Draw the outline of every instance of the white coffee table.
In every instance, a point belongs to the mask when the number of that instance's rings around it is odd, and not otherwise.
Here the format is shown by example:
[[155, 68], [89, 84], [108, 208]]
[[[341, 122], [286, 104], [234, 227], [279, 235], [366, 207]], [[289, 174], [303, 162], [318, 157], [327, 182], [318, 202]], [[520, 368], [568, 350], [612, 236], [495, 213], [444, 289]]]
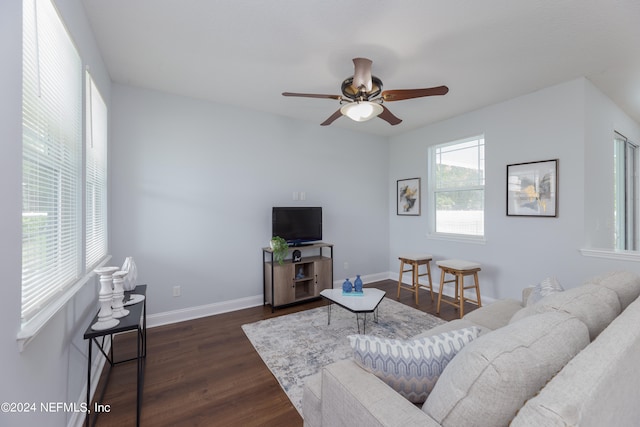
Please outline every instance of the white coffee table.
[[373, 288], [363, 288], [363, 295], [344, 295], [342, 289], [326, 289], [321, 291], [320, 295], [331, 303], [328, 307], [328, 325], [330, 324], [331, 316], [331, 307], [334, 303], [356, 314], [356, 319], [358, 330], [360, 334], [359, 314], [363, 313], [363, 334], [366, 333], [366, 313], [374, 313], [374, 322], [378, 322], [378, 307], [387, 292]]

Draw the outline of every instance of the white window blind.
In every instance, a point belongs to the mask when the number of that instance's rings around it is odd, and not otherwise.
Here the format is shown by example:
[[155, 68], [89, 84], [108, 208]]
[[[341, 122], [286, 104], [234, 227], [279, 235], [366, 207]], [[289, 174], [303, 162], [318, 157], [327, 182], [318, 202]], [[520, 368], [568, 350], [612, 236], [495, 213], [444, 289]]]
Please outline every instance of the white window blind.
[[431, 148], [431, 174], [430, 197], [432, 201], [432, 231], [437, 233], [478, 237], [484, 236], [484, 136], [475, 137], [435, 146]]
[[107, 255], [107, 128], [107, 107], [91, 76], [86, 72], [86, 99], [86, 160], [85, 193], [86, 205], [85, 262], [87, 270], [91, 269], [103, 258]]
[[51, 0], [24, 0], [23, 5], [23, 190], [22, 291], [22, 321], [28, 321], [48, 302], [79, 278], [81, 268], [81, 254], [82, 100], [82, 62]]

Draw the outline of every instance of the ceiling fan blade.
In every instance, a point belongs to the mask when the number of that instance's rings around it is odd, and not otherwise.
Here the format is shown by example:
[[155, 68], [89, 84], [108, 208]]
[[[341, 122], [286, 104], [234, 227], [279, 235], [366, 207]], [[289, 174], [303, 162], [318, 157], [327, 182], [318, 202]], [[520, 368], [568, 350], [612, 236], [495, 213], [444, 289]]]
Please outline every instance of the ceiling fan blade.
[[323, 122], [322, 121], [321, 126], [325, 126], [329, 125], [335, 121], [337, 119], [342, 116], [341, 110], [339, 109]]
[[378, 117], [386, 121], [391, 125], [396, 125], [402, 122], [402, 120], [397, 117], [393, 114], [383, 105], [382, 104], [383, 110], [383, 112], [378, 115]]
[[366, 58], [353, 58], [354, 66], [354, 73], [352, 86], [357, 90], [364, 88], [363, 92], [370, 92], [372, 88], [372, 75], [371, 73], [372, 61]]
[[430, 96], [445, 95], [449, 90], [447, 86], [439, 86], [437, 87], [418, 89], [387, 90], [383, 91], [381, 95], [384, 101], [396, 101], [409, 99]]
[[283, 92], [282, 94], [283, 96], [296, 97], [320, 98], [341, 100], [343, 96], [339, 95], [334, 95], [318, 94], [296, 93], [287, 92]]

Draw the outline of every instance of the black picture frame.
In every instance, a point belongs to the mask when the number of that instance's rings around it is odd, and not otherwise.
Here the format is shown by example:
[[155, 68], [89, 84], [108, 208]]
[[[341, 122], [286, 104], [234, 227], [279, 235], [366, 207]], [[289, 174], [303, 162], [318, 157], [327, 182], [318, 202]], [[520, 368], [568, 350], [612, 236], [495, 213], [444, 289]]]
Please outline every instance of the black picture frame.
[[554, 218], [558, 216], [558, 173], [559, 159], [511, 164], [507, 165], [507, 177], [506, 182], [507, 198], [506, 212], [507, 216], [540, 217], [549, 217]]
[[420, 186], [420, 178], [411, 178], [405, 179], [397, 180], [397, 215], [404, 216], [419, 216], [420, 214], [421, 197]]

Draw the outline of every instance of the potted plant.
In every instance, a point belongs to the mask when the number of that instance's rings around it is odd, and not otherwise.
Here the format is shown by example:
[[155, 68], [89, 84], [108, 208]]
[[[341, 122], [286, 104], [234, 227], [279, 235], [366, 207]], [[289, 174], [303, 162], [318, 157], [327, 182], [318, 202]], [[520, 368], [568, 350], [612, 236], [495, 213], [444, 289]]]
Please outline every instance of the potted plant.
[[284, 260], [288, 253], [289, 247], [285, 239], [278, 236], [274, 236], [270, 242], [270, 246], [273, 252], [275, 260], [277, 260], [280, 265], [282, 265]]

